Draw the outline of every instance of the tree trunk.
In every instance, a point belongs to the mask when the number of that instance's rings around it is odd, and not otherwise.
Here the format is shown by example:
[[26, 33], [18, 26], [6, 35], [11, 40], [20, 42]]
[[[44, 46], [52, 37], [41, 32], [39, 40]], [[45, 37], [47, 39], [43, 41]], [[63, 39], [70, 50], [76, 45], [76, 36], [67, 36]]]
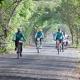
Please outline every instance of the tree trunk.
[[79, 30], [77, 28], [76, 35], [76, 47], [78, 47], [79, 43], [79, 37], [78, 32]]
[[72, 31], [73, 27], [69, 24], [68, 23], [71, 35], [72, 45], [74, 44], [74, 40], [73, 29]]

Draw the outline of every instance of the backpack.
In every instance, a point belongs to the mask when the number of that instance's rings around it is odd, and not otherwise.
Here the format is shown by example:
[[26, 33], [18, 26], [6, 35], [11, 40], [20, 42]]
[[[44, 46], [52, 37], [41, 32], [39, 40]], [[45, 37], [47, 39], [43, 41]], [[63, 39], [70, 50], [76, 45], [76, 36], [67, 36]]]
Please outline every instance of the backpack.
[[22, 36], [22, 33], [16, 33], [16, 39], [17, 41], [21, 40]]
[[63, 36], [61, 32], [57, 32], [56, 35], [56, 40], [62, 40], [63, 38]]

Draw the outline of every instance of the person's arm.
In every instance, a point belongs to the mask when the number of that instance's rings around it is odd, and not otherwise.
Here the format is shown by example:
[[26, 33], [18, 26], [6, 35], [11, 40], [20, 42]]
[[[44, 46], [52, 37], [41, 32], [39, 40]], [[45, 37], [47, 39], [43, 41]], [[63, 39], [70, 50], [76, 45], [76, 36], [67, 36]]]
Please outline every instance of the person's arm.
[[22, 33], [22, 37], [25, 42], [26, 40], [23, 34]]
[[55, 41], [57, 37], [57, 31], [55, 34]]
[[62, 38], [64, 41], [65, 37], [64, 34], [62, 34]]
[[44, 33], [42, 31], [42, 38], [44, 38]]
[[35, 39], [37, 36], [37, 31], [35, 34]]

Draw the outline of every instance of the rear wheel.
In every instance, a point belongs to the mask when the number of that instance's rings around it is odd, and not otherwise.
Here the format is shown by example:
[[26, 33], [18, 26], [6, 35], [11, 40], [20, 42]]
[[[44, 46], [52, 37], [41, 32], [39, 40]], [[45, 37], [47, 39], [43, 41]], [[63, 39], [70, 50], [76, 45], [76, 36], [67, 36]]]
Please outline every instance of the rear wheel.
[[37, 52], [39, 53], [39, 48], [37, 48]]
[[37, 52], [40, 53], [40, 40], [41, 39], [37, 40], [37, 47], [36, 45], [37, 49]]
[[62, 45], [59, 40], [57, 40], [56, 45], [58, 53], [59, 55], [60, 51], [61, 53], [62, 47], [61, 45]]
[[17, 57], [19, 60], [19, 57], [22, 57], [22, 43], [18, 43], [17, 52]]
[[40, 50], [39, 41], [37, 44], [37, 50], [38, 54], [40, 52], [39, 48]]
[[59, 53], [59, 49], [57, 49], [58, 51], [58, 55]]
[[56, 41], [56, 47], [59, 55], [59, 41]]

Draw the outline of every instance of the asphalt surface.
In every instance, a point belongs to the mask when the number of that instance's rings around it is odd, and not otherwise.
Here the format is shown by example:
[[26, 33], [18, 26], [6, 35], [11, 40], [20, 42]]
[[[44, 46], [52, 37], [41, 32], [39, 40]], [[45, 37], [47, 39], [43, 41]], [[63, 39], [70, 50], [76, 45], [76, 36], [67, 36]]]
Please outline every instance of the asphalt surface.
[[69, 48], [64, 50], [64, 52], [61, 52], [58, 56], [57, 51], [53, 45], [52, 44], [48, 44], [48, 45], [42, 47], [44, 48], [40, 49], [40, 53], [37, 53], [37, 51], [35, 47], [33, 46], [29, 46], [25, 48], [24, 48], [23, 52], [23, 56], [19, 59], [16, 58], [16, 54], [14, 53], [15, 54], [10, 54], [0, 55], [0, 80], [80, 80], [80, 72], [77, 72], [77, 70], [80, 70], [79, 65], [77, 65], [80, 59], [79, 59], [80, 57], [78, 51], [74, 50], [76, 49], [71, 49]]

